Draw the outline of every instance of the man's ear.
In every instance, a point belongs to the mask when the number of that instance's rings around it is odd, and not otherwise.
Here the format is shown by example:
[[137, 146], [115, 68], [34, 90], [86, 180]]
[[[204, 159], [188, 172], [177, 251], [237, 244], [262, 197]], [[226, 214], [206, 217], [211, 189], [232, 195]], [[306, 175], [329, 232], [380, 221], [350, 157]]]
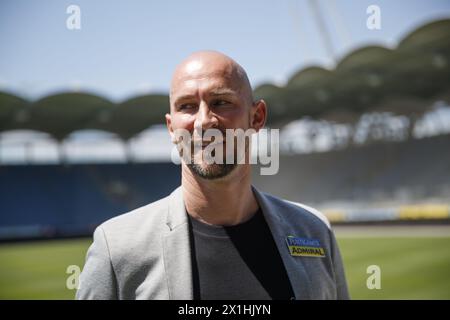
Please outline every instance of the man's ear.
[[251, 127], [257, 132], [262, 128], [264, 127], [267, 117], [267, 108], [266, 104], [264, 100], [261, 99], [253, 103], [252, 112]]
[[168, 112], [166, 115], [165, 113], [166, 125], [167, 127], [170, 135], [171, 137], [172, 142], [174, 142], [173, 139], [174, 141], [174, 136], [171, 120], [171, 116]]

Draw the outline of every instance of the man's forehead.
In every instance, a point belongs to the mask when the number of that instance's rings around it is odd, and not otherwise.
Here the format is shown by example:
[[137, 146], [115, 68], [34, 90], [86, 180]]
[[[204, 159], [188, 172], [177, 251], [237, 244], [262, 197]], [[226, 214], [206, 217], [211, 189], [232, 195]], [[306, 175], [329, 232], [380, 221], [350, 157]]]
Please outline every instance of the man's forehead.
[[179, 70], [175, 72], [172, 82], [172, 86], [187, 83], [185, 82], [191, 83], [195, 81], [199, 82], [204, 81], [229, 81], [237, 76], [229, 66], [219, 65], [206, 65], [198, 61], [194, 61], [186, 65]]
[[190, 61], [187, 61], [180, 66], [176, 72], [182, 77], [184, 76], [189, 77], [197, 77], [206, 76], [210, 74], [221, 74], [225, 76], [231, 76], [235, 68], [235, 67], [230, 61], [222, 59], [223, 60], [212, 59], [214, 60], [199, 59], [195, 59]]
[[206, 76], [188, 76], [178, 79], [172, 83], [171, 93], [174, 97], [177, 96], [192, 94], [190, 95], [196, 94], [200, 91], [203, 93], [227, 94], [238, 93], [239, 91], [239, 86], [236, 81], [233, 81], [232, 77], [221, 75], [223, 74], [210, 74]]

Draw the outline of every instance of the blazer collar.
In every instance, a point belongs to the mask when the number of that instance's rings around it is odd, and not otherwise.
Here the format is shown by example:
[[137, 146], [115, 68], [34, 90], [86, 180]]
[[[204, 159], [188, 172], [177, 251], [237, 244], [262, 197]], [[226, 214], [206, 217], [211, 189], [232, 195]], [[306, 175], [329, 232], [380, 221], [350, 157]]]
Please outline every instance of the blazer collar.
[[170, 230], [174, 230], [177, 226], [182, 225], [188, 222], [187, 212], [186, 211], [183, 196], [183, 191], [181, 186], [180, 186], [172, 192], [169, 197], [168, 210], [166, 222]]
[[193, 289], [192, 272], [190, 239], [187, 214], [185, 208], [181, 187], [178, 187], [169, 197], [166, 223], [169, 229], [163, 237], [163, 254], [165, 271], [169, 295], [169, 299], [174, 300], [193, 300]]

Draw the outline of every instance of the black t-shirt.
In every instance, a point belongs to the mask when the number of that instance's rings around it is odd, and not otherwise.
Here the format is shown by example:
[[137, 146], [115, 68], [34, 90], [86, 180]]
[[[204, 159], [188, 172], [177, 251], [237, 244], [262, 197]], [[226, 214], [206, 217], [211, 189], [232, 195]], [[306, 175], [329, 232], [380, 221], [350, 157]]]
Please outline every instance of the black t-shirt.
[[239, 225], [226, 227], [209, 225], [201, 222], [189, 216], [190, 226], [193, 278], [194, 299], [210, 300], [229, 299], [267, 299], [286, 300], [294, 298], [294, 294], [282, 260], [262, 212], [258, 210], [249, 220]]

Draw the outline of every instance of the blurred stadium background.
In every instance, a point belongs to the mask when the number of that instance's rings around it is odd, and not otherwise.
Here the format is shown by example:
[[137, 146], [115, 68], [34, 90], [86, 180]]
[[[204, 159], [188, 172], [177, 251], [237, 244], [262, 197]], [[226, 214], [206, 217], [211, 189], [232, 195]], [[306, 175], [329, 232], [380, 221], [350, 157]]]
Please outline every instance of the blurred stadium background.
[[[260, 176], [255, 166], [254, 183], [259, 189], [321, 209], [333, 224], [342, 250], [352, 297], [358, 299], [450, 299], [450, 19], [440, 19], [418, 26], [392, 47], [369, 45], [355, 49], [345, 55], [331, 68], [316, 65], [302, 68], [293, 74], [284, 85], [268, 83], [258, 85], [254, 91], [256, 97], [265, 99], [269, 106], [269, 128], [280, 128], [280, 170], [276, 176]], [[171, 144], [163, 124], [164, 115], [168, 109], [168, 97], [164, 94], [145, 94], [117, 102], [92, 92], [76, 90], [53, 94], [34, 100], [6, 91], [0, 91], [0, 299], [72, 299], [75, 291], [66, 289], [67, 265], [82, 265], [94, 228], [107, 219], [166, 196], [180, 183], [179, 167], [170, 162]], [[368, 265], [379, 265], [382, 272], [382, 290], [369, 290], [366, 286]]]

